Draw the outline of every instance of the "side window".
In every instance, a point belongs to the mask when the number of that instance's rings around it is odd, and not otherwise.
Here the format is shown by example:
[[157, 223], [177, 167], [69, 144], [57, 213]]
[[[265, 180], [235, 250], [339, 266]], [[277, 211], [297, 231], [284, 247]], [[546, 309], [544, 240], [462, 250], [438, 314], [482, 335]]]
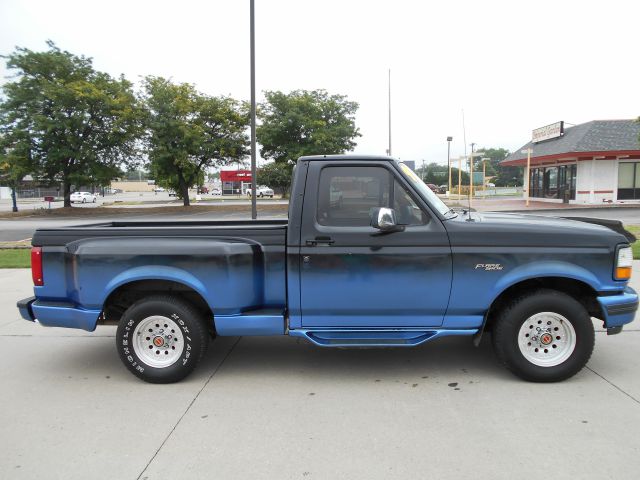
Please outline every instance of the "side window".
[[414, 201], [410, 195], [398, 181], [394, 180], [393, 196], [394, 200], [392, 208], [395, 210], [398, 223], [402, 225], [424, 225], [428, 222], [429, 218], [419, 207]]
[[321, 170], [318, 196], [317, 221], [320, 225], [331, 226], [370, 226], [371, 210], [377, 207], [388, 207], [390, 203], [391, 185], [391, 173], [383, 167], [348, 167], [328, 167]]
[[366, 226], [370, 225], [372, 209], [379, 207], [392, 207], [396, 212], [398, 224], [407, 225], [423, 225], [427, 223], [429, 218], [418, 206], [410, 195], [398, 181], [394, 179], [389, 171], [381, 167], [326, 167], [321, 172], [320, 177], [317, 210], [316, 216], [318, 224], [326, 226]]

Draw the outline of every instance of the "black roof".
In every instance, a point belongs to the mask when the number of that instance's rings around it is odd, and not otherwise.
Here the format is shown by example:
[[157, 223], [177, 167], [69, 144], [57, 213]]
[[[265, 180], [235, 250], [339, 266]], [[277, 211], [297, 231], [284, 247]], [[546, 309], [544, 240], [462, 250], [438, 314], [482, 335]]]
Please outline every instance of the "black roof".
[[575, 152], [604, 152], [636, 150], [640, 152], [640, 123], [636, 120], [596, 120], [564, 129], [564, 136], [535, 143], [529, 142], [506, 157], [502, 162], [509, 162], [517, 160], [526, 159], [527, 154], [520, 151], [532, 148], [532, 158]]
[[304, 161], [340, 160], [351, 161], [370, 161], [375, 160], [394, 161], [395, 159], [391, 157], [387, 156], [366, 155], [346, 154], [342, 154], [338, 155], [322, 155], [304, 156], [299, 158], [299, 160]]

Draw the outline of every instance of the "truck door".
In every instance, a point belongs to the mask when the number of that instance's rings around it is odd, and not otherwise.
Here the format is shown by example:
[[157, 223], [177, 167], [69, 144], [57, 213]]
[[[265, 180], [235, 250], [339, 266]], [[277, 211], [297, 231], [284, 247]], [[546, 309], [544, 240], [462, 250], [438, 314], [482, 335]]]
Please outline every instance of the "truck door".
[[[451, 250], [447, 234], [440, 220], [413, 191], [391, 162], [338, 162], [310, 161], [302, 217], [300, 260], [300, 304], [303, 327], [342, 327], [349, 328], [420, 327], [441, 325], [448, 304], [452, 272]], [[377, 207], [394, 208], [399, 223], [407, 225], [403, 232], [383, 233], [370, 225], [371, 211]]]

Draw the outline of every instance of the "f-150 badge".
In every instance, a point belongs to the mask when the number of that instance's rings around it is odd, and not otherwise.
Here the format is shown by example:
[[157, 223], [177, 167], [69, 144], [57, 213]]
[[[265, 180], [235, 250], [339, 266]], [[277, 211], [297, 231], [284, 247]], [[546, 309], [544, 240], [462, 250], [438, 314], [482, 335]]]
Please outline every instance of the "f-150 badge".
[[482, 269], [486, 271], [503, 270], [503, 266], [501, 264], [497, 264], [493, 263], [495, 264], [476, 264], [475, 269]]

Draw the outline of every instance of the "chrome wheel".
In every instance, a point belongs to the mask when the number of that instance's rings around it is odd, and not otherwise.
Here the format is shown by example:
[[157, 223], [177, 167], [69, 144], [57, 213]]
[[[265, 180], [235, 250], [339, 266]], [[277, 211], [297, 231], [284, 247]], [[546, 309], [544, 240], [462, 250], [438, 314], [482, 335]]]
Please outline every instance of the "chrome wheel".
[[171, 366], [181, 357], [184, 347], [184, 339], [181, 328], [170, 318], [162, 316], [150, 316], [139, 322], [134, 331], [133, 338], [133, 347], [136, 354], [140, 360], [149, 366], [157, 368], [163, 368]]
[[566, 361], [574, 352], [576, 345], [576, 333], [572, 324], [563, 316], [554, 312], [541, 312], [526, 319], [519, 330], [518, 343], [520, 351], [526, 360], [537, 366], [546, 367], [551, 367], [559, 365]]

